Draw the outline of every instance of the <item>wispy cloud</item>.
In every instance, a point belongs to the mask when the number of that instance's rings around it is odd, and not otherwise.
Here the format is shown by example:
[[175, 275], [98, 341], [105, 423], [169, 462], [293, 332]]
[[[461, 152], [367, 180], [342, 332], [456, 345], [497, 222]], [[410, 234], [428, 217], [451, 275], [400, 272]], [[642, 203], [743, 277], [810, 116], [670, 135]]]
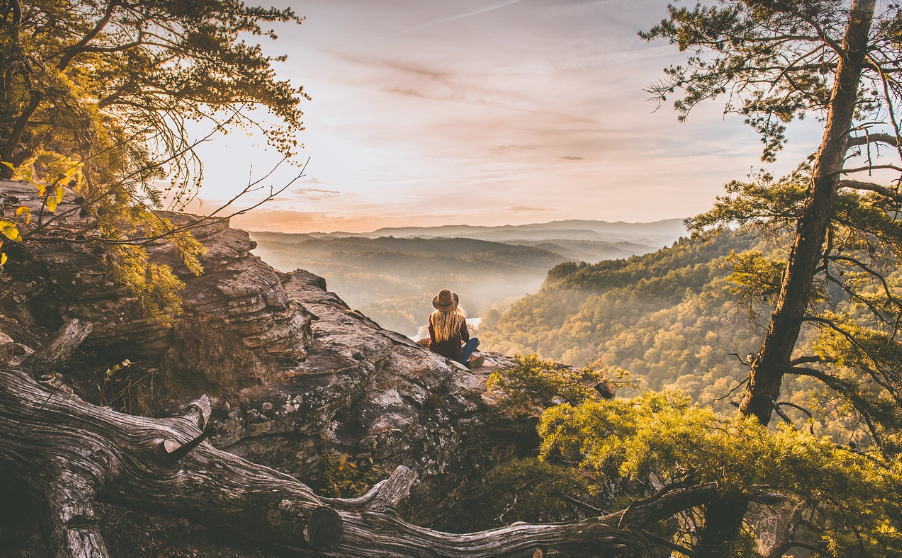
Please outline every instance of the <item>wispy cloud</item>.
[[362, 54], [354, 54], [335, 49], [331, 49], [326, 51], [329, 55], [346, 62], [370, 68], [375, 68], [394, 70], [404, 73], [412, 74], [420, 77], [445, 82], [454, 74], [445, 70], [428, 67], [410, 62], [401, 61], [384, 57], [375, 57], [372, 53]]
[[546, 207], [542, 207], [518, 205], [506, 207], [505, 211], [516, 213], [547, 213], [558, 212], [559, 210], [555, 208]]
[[340, 192], [336, 190], [332, 190], [316, 188], [299, 188], [291, 191], [291, 195], [301, 196], [313, 194], [340, 194]]
[[507, 1], [489, 5], [479, 9], [427, 22], [412, 28], [410, 28], [392, 35], [392, 37], [414, 32], [438, 24], [466, 18], [492, 11], [506, 7], [520, 2], [523, 0], [507, 0]]
[[[300, 32], [283, 33], [278, 45], [293, 54], [282, 68], [316, 97], [305, 108], [304, 154], [311, 157], [310, 178], [295, 184], [291, 193], [246, 217], [255, 228], [290, 230], [372, 230], [378, 226], [523, 223], [570, 217], [641, 220], [690, 215], [706, 210], [724, 182], [744, 175], [760, 156], [757, 141], [738, 119], [723, 118], [721, 103], [707, 103], [696, 108], [688, 124], [680, 125], [667, 107], [656, 113], [643, 89], [684, 56], [671, 44], [642, 42], [635, 31], [649, 28], [667, 14], [660, 0], [561, 0], [544, 2], [515, 0], [464, 0], [457, 2], [410, 0], [375, 2], [368, 0], [285, 0], [309, 17]], [[226, 141], [232, 147], [207, 165], [205, 195], [226, 200], [243, 187], [248, 166], [260, 166], [266, 156], [255, 144], [264, 142], [234, 134]], [[807, 155], [813, 141], [793, 135], [782, 159], [790, 166]], [[808, 119], [815, 130], [814, 146], [821, 136], [818, 122]]]
[[583, 16], [596, 13], [613, 3], [621, 0], [589, 0], [569, 3], [555, 3], [544, 7], [546, 12], [573, 16]]
[[527, 151], [533, 151], [541, 148], [541, 144], [503, 144], [499, 145], [493, 145], [489, 148], [496, 153], [507, 153]]

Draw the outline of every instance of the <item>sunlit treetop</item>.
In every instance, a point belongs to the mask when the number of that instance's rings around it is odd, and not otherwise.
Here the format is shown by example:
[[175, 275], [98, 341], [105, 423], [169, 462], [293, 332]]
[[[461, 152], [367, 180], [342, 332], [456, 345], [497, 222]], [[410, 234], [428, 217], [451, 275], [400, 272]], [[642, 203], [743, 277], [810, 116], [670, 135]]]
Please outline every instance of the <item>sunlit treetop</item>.
[[[665, 68], [665, 77], [647, 89], [659, 102], [668, 102], [670, 96], [682, 122], [693, 108], [704, 100], [725, 96], [724, 113], [740, 114], [759, 133], [764, 144], [763, 161], [773, 161], [786, 141], [786, 125], [796, 118], [803, 118], [810, 113], [826, 118], [839, 60], [846, 55], [843, 39], [853, 3], [830, 0], [752, 0], [744, 1], [718, 0], [712, 5], [668, 6], [669, 16], [647, 32], [639, 33], [646, 40], [666, 39], [688, 54], [685, 63]], [[867, 42], [866, 62], [856, 108], [857, 136], [880, 125], [894, 136], [899, 135], [899, 107], [902, 102], [902, 86], [898, 79], [902, 69], [902, 14], [898, 5], [890, 4], [874, 15]]]
[[303, 129], [301, 103], [308, 98], [303, 89], [277, 77], [273, 64], [286, 58], [265, 55], [258, 40], [275, 38], [273, 25], [302, 23], [292, 10], [249, 6], [236, 0], [3, 0], [0, 12], [0, 177], [32, 181], [50, 213], [67, 192], [73, 193], [84, 222], [77, 230], [62, 230], [62, 218], [33, 219], [11, 200], [1, 200], [0, 228], [8, 241], [75, 238], [89, 230], [100, 233], [92, 239], [116, 280], [130, 287], [150, 316], [158, 317], [178, 311], [175, 291], [181, 286], [166, 267], [149, 263], [141, 245], [149, 240], [167, 239], [178, 248], [189, 270], [201, 272], [197, 256], [203, 251], [186, 230], [177, 229], [155, 210], [166, 204], [180, 210], [198, 193], [204, 169], [193, 148], [211, 136], [242, 129], [260, 134], [288, 161], [299, 149], [298, 135]]
[[[272, 64], [285, 58], [265, 56], [255, 37], [276, 35], [265, 24], [303, 21], [289, 9], [250, 7], [233, 0], [112, 0], [108, 1], [8, 0], [0, 23], [0, 67], [7, 78], [0, 83], [0, 158], [18, 167], [42, 150], [60, 153], [82, 162], [87, 181], [98, 183], [117, 181], [151, 190], [155, 181], [168, 179], [175, 198], [180, 201], [193, 194], [203, 174], [192, 149], [202, 138], [192, 138], [188, 122], [204, 122], [217, 133], [237, 128], [253, 128], [284, 156], [292, 156], [298, 148], [297, 133], [303, 129], [300, 103], [306, 96], [302, 89], [277, 78]], [[272, 115], [264, 119], [252, 118], [252, 109], [265, 107]]]

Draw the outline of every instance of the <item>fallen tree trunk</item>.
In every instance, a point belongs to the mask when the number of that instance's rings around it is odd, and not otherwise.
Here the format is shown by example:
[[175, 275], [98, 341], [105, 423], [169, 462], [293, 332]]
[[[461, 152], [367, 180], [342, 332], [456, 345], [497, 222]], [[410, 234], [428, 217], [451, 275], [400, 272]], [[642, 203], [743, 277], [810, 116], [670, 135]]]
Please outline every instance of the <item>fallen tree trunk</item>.
[[[417, 475], [402, 466], [392, 476], [359, 499], [320, 498], [295, 478], [218, 450], [205, 441], [203, 429], [210, 414], [210, 402], [205, 396], [189, 405], [181, 416], [159, 419], [127, 415], [86, 403], [65, 391], [41, 385], [22, 369], [0, 369], [0, 478], [27, 486], [39, 511], [42, 531], [50, 553], [57, 558], [106, 558], [108, 554], [99, 531], [93, 503], [99, 501], [147, 511], [167, 513], [231, 532], [267, 546], [279, 546], [305, 556], [359, 557], [533, 557], [553, 553], [569, 556], [651, 556], [650, 539], [637, 526], [654, 519], [647, 511], [635, 510], [568, 524], [517, 524], [499, 529], [463, 535], [435, 531], [406, 523], [393, 511], [398, 502], [406, 498]], [[81, 342], [70, 323], [58, 335]], [[671, 494], [668, 500], [655, 502], [656, 506], [676, 501]], [[638, 520], [624, 523], [625, 514]]]
[[179, 450], [191, 447], [203, 433], [199, 428], [209, 415], [209, 402], [205, 397], [190, 406], [185, 416], [163, 419], [129, 416], [83, 402], [63, 390], [47, 390], [23, 373], [15, 371], [0, 372], [0, 460], [6, 477], [27, 485], [40, 509], [43, 534], [54, 556], [106, 556], [92, 507], [95, 499], [143, 510], [170, 513], [276, 544], [311, 549], [334, 547], [341, 539], [341, 521], [336, 511], [321, 503], [308, 488], [287, 475], [253, 464], [202, 443], [186, 456]]

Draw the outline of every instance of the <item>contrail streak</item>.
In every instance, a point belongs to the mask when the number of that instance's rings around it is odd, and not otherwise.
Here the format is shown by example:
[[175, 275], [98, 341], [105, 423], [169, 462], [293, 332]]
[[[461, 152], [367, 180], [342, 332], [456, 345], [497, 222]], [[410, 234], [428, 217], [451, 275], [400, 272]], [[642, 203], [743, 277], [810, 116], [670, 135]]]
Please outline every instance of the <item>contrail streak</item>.
[[420, 25], [400, 32], [391, 36], [396, 36], [417, 31], [436, 24], [452, 21], [465, 18], [495, 10], [521, 2], [523, 0], [508, 0], [506, 1], [493, 4], [474, 11], [464, 13], [428, 22]]

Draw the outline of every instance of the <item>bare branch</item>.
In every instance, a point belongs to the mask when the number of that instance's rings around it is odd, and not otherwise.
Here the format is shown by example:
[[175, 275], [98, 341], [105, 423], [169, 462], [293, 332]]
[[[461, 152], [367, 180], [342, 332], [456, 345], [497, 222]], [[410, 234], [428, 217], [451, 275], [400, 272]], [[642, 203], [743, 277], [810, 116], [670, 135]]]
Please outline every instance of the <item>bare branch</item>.
[[375, 485], [362, 497], [346, 499], [338, 498], [320, 498], [324, 503], [339, 503], [347, 509], [352, 510], [384, 511], [390, 509], [396, 509], [400, 503], [409, 497], [409, 492], [418, 478], [416, 472], [404, 466], [398, 466], [389, 478], [379, 482]]
[[81, 321], [77, 319], [71, 319], [60, 328], [47, 345], [31, 354], [19, 363], [19, 367], [34, 374], [40, 372], [48, 373], [54, 370], [59, 366], [67, 362], [75, 351], [84, 341], [92, 331], [93, 327], [91, 323]]
[[[8, 161], [12, 159], [16, 148], [20, 141], [28, 123], [31, 117], [40, 105], [42, 98], [41, 92], [37, 91], [32, 91], [30, 100], [28, 105], [19, 116], [8, 137], [0, 150], [0, 159]], [[5, 176], [12, 171], [4, 167], [1, 176]]]
[[795, 425], [789, 416], [780, 408], [780, 404], [771, 398], [771, 401], [773, 409], [783, 421], [795, 429]]
[[574, 504], [584, 508], [592, 512], [600, 515], [604, 514], [604, 511], [588, 503], [574, 497], [561, 491], [560, 496], [566, 500]]
[[848, 179], [838, 181], [837, 187], [850, 189], [871, 191], [880, 194], [897, 202], [902, 204], [902, 194], [893, 189], [884, 186], [869, 182], [865, 182]]
[[21, 22], [22, 16], [21, 6], [19, 0], [9, 0], [9, 3], [12, 9], [13, 15], [12, 23], [14, 28], [18, 29]]
[[[808, 410], [800, 406], [790, 402], [781, 401], [776, 403], [777, 408], [782, 406], [786, 406], [794, 408], [798, 410], [808, 416], [808, 418], [813, 420], [813, 414]], [[814, 428], [813, 421], [810, 425], [810, 433], [814, 436]]]
[[802, 513], [807, 503], [801, 502], [794, 507], [794, 508], [784, 524], [780, 537], [768, 551], [763, 558], [779, 558], [794, 546], [794, 540], [795, 532], [799, 525], [802, 518]]
[[858, 146], [876, 142], [883, 143], [897, 147], [900, 145], [900, 138], [891, 134], [885, 133], [878, 133], [874, 134], [867, 134], [863, 136], [853, 137], [848, 140], [850, 147]]
[[823, 362], [822, 358], [818, 356], [804, 356], [806, 357], [801, 357], [794, 359], [789, 362], [790, 366], [796, 366], [800, 364], [813, 363], [818, 363]]
[[842, 261], [850, 263], [861, 269], [881, 282], [887, 299], [899, 308], [902, 309], [902, 301], [892, 291], [885, 277], [881, 274], [871, 268], [866, 264], [858, 260], [858, 259], [847, 256], [825, 256], [825, 259], [832, 261]]
[[864, 366], [860, 367], [868, 373], [871, 378], [883, 388], [902, 405], [902, 394], [899, 394], [883, 379], [878, 378], [878, 376], [887, 377], [879, 368], [879, 361], [871, 355], [868, 351], [852, 334], [841, 327], [831, 320], [821, 317], [809, 316], [802, 319], [803, 321], [822, 324], [838, 333], [842, 336], [854, 347], [858, 350], [869, 360], [873, 363], [874, 369]]
[[86, 45], [98, 35], [109, 22], [115, 9], [118, 4], [118, 0], [111, 0], [108, 5], [103, 16], [87, 34], [77, 43], [64, 50], [57, 66], [58, 70], [64, 70], [72, 59], [83, 50]]
[[851, 299], [859, 302], [865, 305], [870, 313], [877, 319], [881, 321], [886, 321], [885, 317], [881, 311], [881, 309], [868, 299], [852, 289], [845, 283], [836, 279], [833, 275], [827, 273], [825, 275], [828, 281], [840, 287]]
[[161, 442], [160, 446], [167, 458], [173, 463], [177, 462], [186, 456], [194, 449], [202, 443], [210, 435], [210, 430], [203, 430], [200, 434], [193, 439], [183, 444], [168, 439]]
[[875, 64], [883, 86], [884, 98], [887, 104], [888, 112], [897, 140], [895, 144], [897, 153], [901, 159], [902, 157], [902, 147], [898, 140], [899, 137], [902, 133], [896, 118], [893, 106], [893, 101], [889, 91], [889, 81], [881, 65], [877, 64], [869, 55], [867, 57]]
[[818, 34], [818, 38], [828, 45], [828, 46], [842, 58], [846, 58], [846, 52], [842, 45], [828, 35], [826, 31], [817, 20], [814, 19], [799, 11], [789, 10], [795, 15], [813, 27]]
[[883, 165], [870, 165], [862, 167], [858, 167], [849, 169], [842, 169], [831, 174], [850, 174], [860, 172], [884, 169], [894, 170], [902, 172], [902, 168], [895, 165], [889, 164]]
[[863, 419], [867, 428], [875, 443], [880, 447], [884, 447], [883, 439], [880, 432], [873, 423], [868, 413], [869, 403], [863, 399], [860, 395], [850, 391], [849, 386], [842, 380], [819, 370], [813, 368], [793, 366], [782, 370], [786, 373], [810, 377], [820, 380], [822, 383], [851, 402], [853, 406]]
[[[613, 514], [619, 517], [617, 524], [618, 528], [630, 525], [642, 525], [659, 518], [668, 517], [679, 511], [700, 505], [708, 501], [717, 491], [717, 483], [710, 483], [702, 485], [695, 485], [695, 475], [689, 474], [684, 480], [667, 485], [650, 497], [640, 500], [633, 501], [624, 511]], [[666, 510], [664, 515], [660, 515], [662, 510]]]
[[[750, 375], [747, 375], [743, 380], [739, 382], [724, 395], [720, 397], [713, 399], [710, 404], [721, 401], [729, 397], [745, 385], [746, 385], [750, 378]], [[736, 353], [730, 353], [736, 355], [738, 359], [742, 362], [741, 358]], [[748, 363], [747, 366], [751, 366]]]
[[653, 534], [645, 530], [640, 530], [644, 537], [656, 544], [680, 553], [683, 555], [693, 558], [697, 555], [693, 550]]

